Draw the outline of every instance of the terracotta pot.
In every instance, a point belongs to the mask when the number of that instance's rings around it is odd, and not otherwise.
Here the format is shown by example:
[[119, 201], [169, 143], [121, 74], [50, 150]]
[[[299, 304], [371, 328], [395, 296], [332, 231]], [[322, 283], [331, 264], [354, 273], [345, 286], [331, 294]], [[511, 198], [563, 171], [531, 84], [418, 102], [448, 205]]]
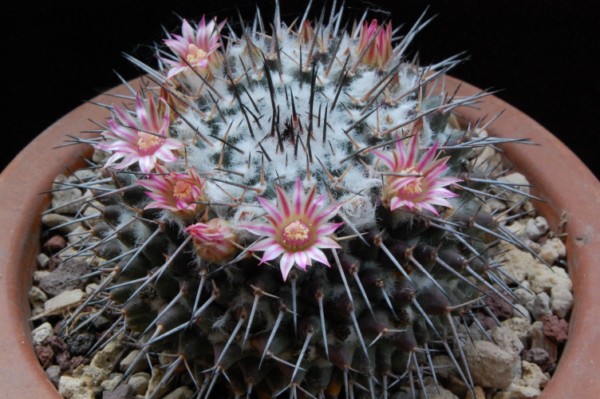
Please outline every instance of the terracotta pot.
[[[596, 217], [600, 206], [600, 183], [575, 155], [540, 125], [510, 105], [493, 96], [488, 96], [478, 108], [461, 109], [459, 113], [471, 122], [483, 115], [492, 115], [505, 110], [501, 118], [488, 129], [492, 135], [504, 137], [526, 137], [540, 145], [534, 146], [510, 144], [504, 146], [506, 153], [520, 171], [525, 174], [536, 187], [538, 195], [548, 199], [547, 203], [535, 204], [555, 228], [563, 212], [567, 218], [567, 241], [569, 270], [574, 284], [575, 304], [571, 319], [570, 337], [555, 374], [543, 393], [542, 398], [588, 398], [597, 397], [600, 387], [597, 368], [600, 364], [600, 308], [596, 305], [597, 292], [600, 288], [600, 271], [595, 260], [600, 256], [600, 218]], [[80, 157], [88, 150], [83, 146], [74, 146], [58, 149], [51, 148], [63, 143], [66, 134], [76, 134], [80, 131], [95, 128], [87, 119], [101, 120], [108, 115], [105, 109], [85, 103], [51, 126], [22, 151], [4, 171], [0, 178], [0, 227], [0, 319], [3, 324], [0, 335], [0, 396], [13, 399], [26, 398], [59, 398], [58, 393], [46, 377], [36, 358], [30, 341], [29, 306], [27, 298], [39, 248], [40, 214], [48, 204], [49, 196], [40, 194], [50, 188], [50, 183], [56, 175], [81, 163]], [[452, 78], [448, 78], [446, 88], [451, 93], [461, 83], [458, 95], [470, 95], [481, 90]], [[120, 87], [114, 90], [125, 92], [124, 87]], [[112, 101], [105, 97], [101, 102]]]

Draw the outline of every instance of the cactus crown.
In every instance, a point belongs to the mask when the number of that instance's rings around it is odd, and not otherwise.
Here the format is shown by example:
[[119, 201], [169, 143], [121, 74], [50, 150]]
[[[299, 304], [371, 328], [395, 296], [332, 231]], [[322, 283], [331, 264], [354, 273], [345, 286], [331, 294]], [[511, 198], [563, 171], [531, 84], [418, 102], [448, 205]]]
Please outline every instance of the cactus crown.
[[342, 9], [334, 8], [313, 22], [305, 15], [289, 27], [280, 20], [278, 7], [270, 30], [259, 15], [244, 31], [235, 33], [225, 22], [203, 19], [196, 25], [183, 19], [181, 33], [169, 35], [158, 48], [156, 69], [130, 57], [146, 74], [144, 87], [132, 93], [133, 107], [114, 105], [106, 128], [95, 141], [97, 175], [81, 185], [91, 190], [101, 217], [91, 221], [93, 235], [77, 245], [82, 253], [95, 252], [104, 281], [73, 318], [100, 298], [101, 312], [119, 312], [114, 327], [127, 326], [140, 349], [139, 362], [157, 351], [175, 354], [161, 384], [188, 379], [199, 397], [272, 397], [288, 390], [295, 397], [384, 397], [422, 384], [424, 377], [437, 375], [431, 355], [440, 351], [450, 358], [466, 387], [473, 387], [457, 324], [473, 318], [473, 308], [483, 307], [485, 296], [511, 297], [489, 257], [498, 240], [515, 241], [499, 220], [522, 205], [520, 201], [504, 214], [491, 214], [484, 200], [519, 190], [498, 180], [503, 166], [475, 161], [482, 148], [503, 142], [486, 136], [482, 126], [464, 126], [451, 111], [477, 102], [485, 93], [465, 98], [444, 93], [444, 74], [459, 61], [455, 57], [424, 68], [409, 61], [405, 51], [412, 38], [428, 21], [419, 20], [400, 39], [390, 23], [368, 22], [366, 16], [349, 31], [342, 29]]

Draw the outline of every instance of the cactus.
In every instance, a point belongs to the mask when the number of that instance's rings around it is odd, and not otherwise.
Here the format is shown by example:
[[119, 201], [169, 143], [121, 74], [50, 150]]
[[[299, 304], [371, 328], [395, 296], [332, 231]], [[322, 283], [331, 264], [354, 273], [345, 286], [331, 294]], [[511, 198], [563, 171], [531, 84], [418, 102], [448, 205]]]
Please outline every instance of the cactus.
[[407, 59], [407, 45], [428, 22], [421, 18], [398, 41], [391, 23], [366, 22], [366, 15], [348, 31], [342, 28], [343, 9], [334, 7], [312, 22], [306, 15], [290, 27], [281, 21], [278, 5], [271, 25], [257, 15], [252, 25], [237, 32], [223, 22], [203, 18], [196, 26], [183, 19], [181, 34], [170, 34], [158, 48], [156, 68], [129, 57], [146, 74], [144, 87], [131, 91], [132, 107], [115, 104], [106, 127], [91, 143], [96, 148], [95, 177], [78, 185], [94, 193], [88, 203], [99, 211], [81, 219], [92, 225], [92, 235], [75, 244], [81, 254], [95, 253], [103, 281], [65, 325], [90, 319], [90, 312], [120, 315], [99, 342], [105, 342], [125, 328], [140, 351], [135, 363], [161, 352], [172, 355], [159, 385], [188, 381], [198, 397], [275, 397], [285, 392], [292, 397], [386, 398], [405, 391], [415, 395], [427, 375], [437, 381], [433, 353], [446, 354], [467, 388], [474, 386], [462, 348], [461, 323], [477, 323], [472, 309], [486, 308], [484, 299], [491, 294], [512, 305], [511, 290], [489, 257], [500, 239], [525, 247], [501, 222], [518, 212], [526, 196], [502, 213], [490, 213], [485, 200], [520, 190], [496, 179], [504, 173], [503, 165], [475, 161], [483, 148], [510, 141], [485, 136], [484, 125], [465, 125], [452, 111], [458, 107], [476, 104], [486, 93], [460, 98], [444, 92], [444, 74], [461, 60], [455, 57], [424, 68]]

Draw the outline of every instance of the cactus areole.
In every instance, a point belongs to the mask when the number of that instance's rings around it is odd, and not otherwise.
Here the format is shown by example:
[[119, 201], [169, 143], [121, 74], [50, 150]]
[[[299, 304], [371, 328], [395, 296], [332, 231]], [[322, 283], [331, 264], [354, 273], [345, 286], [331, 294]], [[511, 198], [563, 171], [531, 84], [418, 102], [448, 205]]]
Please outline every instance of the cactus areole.
[[511, 204], [511, 211], [493, 215], [485, 205], [486, 199], [520, 191], [520, 187], [499, 180], [505, 165], [475, 162], [484, 147], [525, 140], [487, 136], [482, 125], [460, 123], [452, 111], [484, 101], [488, 93], [472, 91], [463, 96], [444, 92], [445, 73], [460, 61], [454, 58], [425, 67], [409, 62], [407, 44], [426, 23], [420, 20], [400, 35], [389, 23], [363, 21], [343, 31], [343, 8], [334, 8], [327, 17], [286, 26], [277, 12], [271, 25], [256, 17], [255, 29], [233, 30], [223, 21], [201, 19], [197, 24], [183, 19], [181, 32], [171, 34], [157, 49], [158, 65], [150, 66], [131, 58], [147, 75], [138, 91], [129, 86], [132, 106], [114, 105], [105, 130], [91, 142], [97, 153], [91, 163], [95, 176], [80, 184], [94, 194], [94, 203], [100, 211], [90, 237], [74, 247], [82, 254], [93, 252], [100, 269], [106, 271], [101, 285], [66, 323], [74, 326], [93, 311], [116, 314], [113, 331], [126, 330], [141, 353], [125, 374], [128, 378], [136, 365], [161, 353], [173, 355], [158, 386], [186, 380], [199, 397], [248, 397], [385, 398], [401, 392], [417, 392], [425, 377], [437, 377], [433, 354], [445, 355], [468, 391], [474, 389], [459, 324], [475, 319], [474, 309], [485, 308], [484, 298], [494, 294], [512, 306], [510, 288], [504, 283], [490, 256], [499, 240], [523, 244], [503, 227], [503, 218], [520, 211], [521, 201]]

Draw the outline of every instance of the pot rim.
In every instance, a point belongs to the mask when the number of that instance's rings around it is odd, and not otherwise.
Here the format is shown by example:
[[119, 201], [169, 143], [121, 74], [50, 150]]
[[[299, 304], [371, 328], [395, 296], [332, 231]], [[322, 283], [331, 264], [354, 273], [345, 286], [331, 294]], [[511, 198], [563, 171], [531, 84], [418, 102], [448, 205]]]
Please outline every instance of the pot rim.
[[[600, 284], [600, 273], [595, 269], [595, 259], [600, 253], [600, 218], [593, 217], [600, 207], [600, 184], [594, 175], [565, 145], [539, 124], [514, 107], [492, 95], [488, 95], [474, 108], [460, 107], [457, 113], [472, 122], [484, 115], [490, 116], [503, 112], [502, 116], [487, 129], [491, 135], [501, 137], [527, 138], [539, 145], [505, 144], [502, 148], [518, 170], [524, 174], [536, 188], [537, 195], [550, 200], [546, 203], [536, 202], [536, 206], [555, 229], [562, 217], [566, 217], [567, 245], [569, 272], [573, 282], [575, 302], [570, 322], [569, 338], [556, 371], [542, 394], [541, 398], [594, 397], [600, 390], [600, 384], [595, 367], [600, 361], [600, 307], [593, 306]], [[59, 174], [82, 165], [83, 156], [91, 150], [85, 145], [75, 145], [47, 151], [65, 140], [65, 134], [79, 135], [79, 132], [96, 128], [89, 120], [102, 121], [110, 115], [108, 110], [87, 102], [70, 112], [49, 127], [28, 145], [6, 168], [0, 176], [0, 225], [4, 227], [0, 232], [0, 319], [6, 322], [0, 334], [0, 386], [7, 398], [61, 398], [39, 364], [31, 343], [30, 311], [27, 296], [36, 264], [40, 235], [40, 215], [49, 201], [49, 194], [39, 194], [50, 189], [50, 182]], [[483, 90], [448, 75], [445, 79], [446, 90], [460, 96], [472, 95]], [[95, 98], [92, 102], [106, 102], [106, 95], [131, 94], [125, 85], [121, 85]], [[135, 88], [140, 82], [140, 78], [131, 83]]]

